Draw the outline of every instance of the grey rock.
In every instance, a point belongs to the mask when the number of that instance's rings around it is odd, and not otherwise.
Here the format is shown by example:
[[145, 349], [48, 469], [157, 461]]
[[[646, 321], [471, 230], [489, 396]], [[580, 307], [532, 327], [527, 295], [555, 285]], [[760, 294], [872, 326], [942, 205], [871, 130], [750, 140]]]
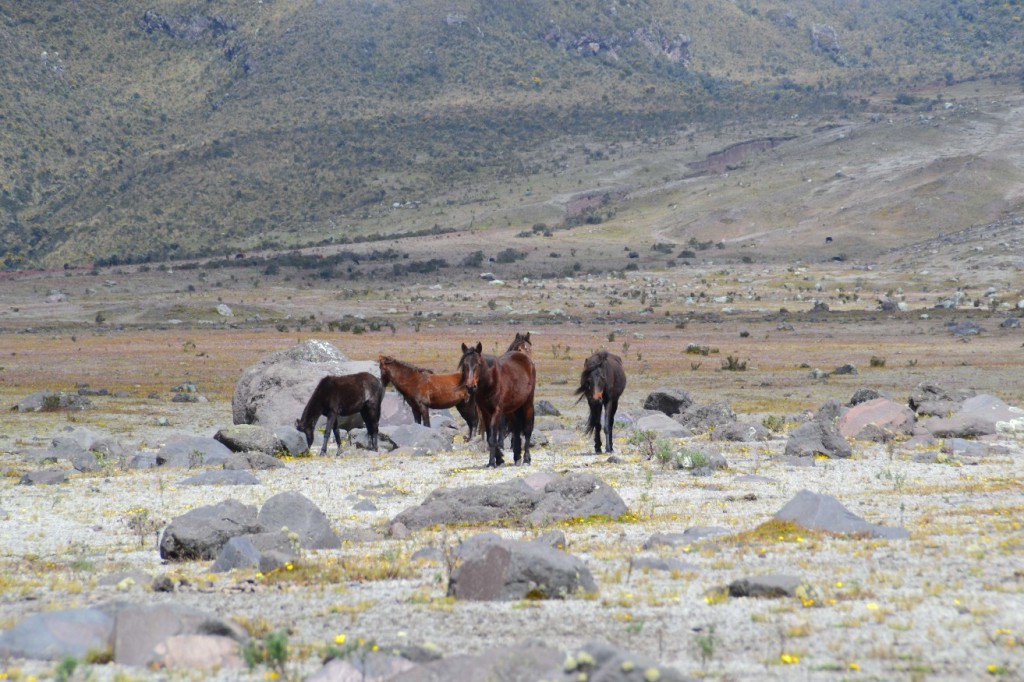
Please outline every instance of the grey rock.
[[158, 466], [192, 468], [198, 466], [222, 466], [232, 454], [231, 450], [221, 443], [212, 438], [189, 436], [168, 443], [157, 452], [156, 461]]
[[[559, 672], [566, 655], [537, 642], [530, 642], [519, 645], [493, 647], [479, 654], [450, 656], [420, 665], [390, 678], [388, 682], [457, 682], [482, 681], [535, 682], [539, 680], [562, 680], [567, 679]], [[661, 682], [674, 682], [664, 678]]]
[[852, 407], [861, 403], [880, 398], [888, 398], [883, 394], [875, 389], [867, 388], [861, 388], [854, 393], [847, 405], [847, 406]]
[[109, 649], [115, 625], [114, 616], [108, 608], [93, 607], [54, 611], [45, 611], [29, 615], [14, 626], [0, 633], [0, 659], [13, 658], [23, 658], [41, 660], [59, 660], [68, 656], [83, 658], [91, 651], [104, 651]]
[[628, 510], [618, 493], [594, 475], [587, 473], [572, 473], [562, 476], [532, 476], [528, 479], [514, 479], [491, 485], [481, 485], [455, 489], [442, 488], [435, 490], [418, 506], [407, 509], [394, 518], [389, 525], [399, 524], [411, 530], [442, 524], [485, 523], [504, 519], [534, 525], [553, 523], [570, 519], [598, 516], [616, 519], [625, 514]]
[[331, 528], [326, 516], [313, 502], [299, 492], [283, 492], [268, 499], [261, 508], [258, 515], [258, 521], [262, 527], [268, 531], [276, 531], [286, 528], [291, 532], [298, 534], [300, 545], [306, 549], [335, 549], [341, 547], [341, 541]]
[[26, 472], [19, 480], [19, 485], [54, 485], [68, 482], [68, 474], [67, 470], [48, 469]]
[[260, 480], [248, 471], [240, 470], [219, 469], [215, 470], [206, 471], [179, 481], [178, 485], [187, 486], [218, 485], [256, 485], [260, 484]]
[[239, 643], [245, 642], [247, 637], [242, 629], [228, 621], [190, 607], [173, 603], [155, 604], [132, 604], [120, 606], [117, 611], [113, 639], [114, 662], [122, 665], [145, 666], [153, 662], [157, 656], [157, 647], [168, 638], [187, 634], [215, 635], [229, 637]]
[[547, 400], [538, 400], [535, 405], [535, 416], [551, 416], [556, 417], [561, 416], [561, 412]]
[[736, 422], [736, 417], [728, 402], [720, 401], [711, 404], [698, 406], [692, 405], [680, 414], [676, 415], [674, 419], [694, 433], [704, 433], [714, 428]]
[[229, 470], [271, 470], [285, 467], [283, 463], [275, 457], [259, 452], [238, 452], [232, 454], [224, 464], [224, 469]]
[[837, 367], [830, 373], [834, 376], [851, 375], [857, 375], [859, 370], [853, 365], [848, 363]]
[[168, 561], [213, 560], [231, 537], [261, 532], [263, 528], [258, 521], [256, 508], [228, 498], [219, 504], [196, 508], [172, 520], [163, 532], [160, 542], [160, 557]]
[[631, 569], [635, 571], [655, 571], [680, 573], [687, 572], [696, 572], [700, 570], [698, 566], [694, 564], [684, 562], [676, 558], [648, 557], [633, 557], [630, 561]]
[[711, 432], [711, 441], [747, 442], [764, 441], [770, 439], [771, 433], [767, 428], [760, 424], [754, 423], [747, 423], [736, 421], [730, 423], [719, 425]]
[[232, 538], [222, 547], [210, 569], [212, 573], [226, 572], [238, 568], [254, 568], [263, 571], [269, 571], [297, 558], [296, 548], [288, 533], [281, 531], [240, 535]]
[[817, 455], [822, 455], [832, 458], [843, 458], [852, 456], [852, 448], [834, 425], [815, 420], [798, 426], [791, 431], [785, 450], [785, 455], [789, 457], [807, 457], [812, 458]]
[[304, 434], [294, 428], [293, 424], [289, 425], [282, 425], [273, 427], [272, 431], [274, 435], [281, 443], [289, 455], [294, 456], [299, 456], [309, 451]]
[[369, 499], [363, 499], [356, 503], [352, 508], [354, 511], [373, 512], [378, 511], [378, 507]]
[[918, 415], [939, 416], [946, 416], [957, 411], [962, 403], [977, 393], [970, 389], [964, 389], [942, 386], [933, 382], [922, 382], [912, 392], [908, 400], [908, 404]]
[[411, 530], [442, 524], [483, 523], [509, 518], [521, 518], [535, 509], [544, 493], [533, 489], [520, 479], [514, 479], [491, 485], [479, 485], [453, 489], [441, 488], [432, 491], [420, 505], [407, 509], [396, 516], [391, 523], [400, 523]]
[[[270, 354], [245, 370], [238, 382], [232, 400], [232, 415], [234, 424], [260, 424], [272, 427], [293, 425], [319, 382], [325, 375], [346, 375], [364, 371], [379, 376], [379, 367], [375, 361], [351, 361], [334, 346], [326, 341], [309, 340], [291, 348]], [[358, 419], [347, 422], [343, 428], [350, 429], [362, 422]]]
[[660, 412], [670, 417], [674, 415], [682, 412], [688, 408], [693, 404], [693, 400], [685, 390], [679, 389], [661, 389], [651, 393], [645, 398], [643, 406], [645, 410], [652, 410]]
[[699, 526], [688, 528], [681, 532], [657, 532], [651, 535], [643, 544], [643, 549], [648, 550], [662, 546], [677, 547], [683, 547], [710, 538], [731, 533], [730, 529], [717, 526]]
[[526, 598], [561, 599], [574, 596], [580, 592], [597, 592], [597, 585], [589, 570], [581, 560], [565, 552], [540, 543], [490, 538], [486, 541], [474, 543], [450, 576], [447, 594], [457, 599], [485, 601], [498, 600], [517, 600]]
[[947, 324], [947, 330], [954, 336], [960, 338], [970, 336], [978, 335], [984, 330], [976, 323], [967, 319], [967, 321], [952, 321]]
[[437, 429], [414, 423], [395, 426], [385, 426], [380, 429], [380, 433], [385, 436], [398, 447], [411, 447], [430, 452], [443, 452], [452, 450], [454, 432], [445, 433]]
[[30, 395], [20, 401], [15, 408], [17, 412], [35, 412], [47, 410], [78, 411], [92, 408], [92, 401], [87, 397], [78, 395], [77, 393], [55, 392], [45, 390]]
[[[261, 452], [268, 455], [274, 455], [286, 450], [285, 446], [272, 430], [264, 426], [253, 424], [237, 424], [222, 428], [214, 435], [214, 439], [222, 443], [233, 452]], [[297, 433], [296, 429], [291, 429]]]
[[864, 534], [871, 537], [893, 539], [906, 539], [910, 534], [905, 529], [888, 527], [869, 523], [848, 510], [834, 496], [817, 494], [807, 490], [802, 490], [775, 515], [775, 519], [794, 523], [804, 528], [839, 534]]
[[728, 593], [730, 597], [778, 598], [795, 596], [802, 582], [801, 578], [796, 576], [780, 574], [772, 574], [738, 579], [729, 584]]
[[636, 431], [652, 431], [659, 436], [667, 438], [685, 438], [692, 435], [692, 431], [678, 422], [674, 419], [662, 413], [655, 413], [640, 417], [636, 422], [635, 427]]
[[615, 520], [627, 513], [628, 509], [616, 490], [591, 473], [569, 473], [546, 484], [541, 498], [533, 511], [524, 517], [525, 521], [533, 525], [545, 525], [574, 518], [583, 518], [602, 517]]

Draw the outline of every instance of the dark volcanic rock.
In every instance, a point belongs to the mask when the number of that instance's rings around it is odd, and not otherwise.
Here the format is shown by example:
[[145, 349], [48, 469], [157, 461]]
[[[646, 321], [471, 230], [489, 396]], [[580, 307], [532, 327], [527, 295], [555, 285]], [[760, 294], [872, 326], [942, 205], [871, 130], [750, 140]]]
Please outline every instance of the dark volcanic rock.
[[162, 534], [160, 542], [160, 555], [162, 559], [170, 561], [213, 560], [231, 537], [260, 532], [262, 528], [257, 519], [257, 511], [255, 507], [245, 505], [235, 500], [230, 499], [218, 504], [194, 509], [172, 520]]
[[528, 542], [502, 539], [493, 534], [485, 534], [481, 539], [464, 545], [465, 551], [460, 553], [462, 560], [450, 576], [448, 594], [458, 599], [473, 600], [516, 600], [527, 598], [559, 599], [573, 596], [581, 591], [596, 592], [597, 586], [592, 575], [580, 559], [542, 542]]

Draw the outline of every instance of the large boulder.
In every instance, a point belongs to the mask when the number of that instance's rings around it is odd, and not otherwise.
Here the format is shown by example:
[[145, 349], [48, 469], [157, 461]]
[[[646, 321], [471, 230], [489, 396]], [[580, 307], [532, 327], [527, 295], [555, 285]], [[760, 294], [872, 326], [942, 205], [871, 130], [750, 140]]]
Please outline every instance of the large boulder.
[[812, 457], [820, 455], [831, 458], [844, 458], [852, 456], [852, 449], [847, 441], [841, 435], [835, 427], [818, 421], [811, 421], [796, 428], [791, 432], [785, 448], [785, 455], [791, 457]]
[[729, 403], [724, 401], [703, 405], [692, 405], [679, 414], [674, 416], [675, 420], [695, 433], [703, 433], [720, 426], [731, 424], [736, 421], [736, 417]]
[[645, 399], [643, 407], [646, 410], [658, 411], [668, 416], [672, 416], [684, 411], [692, 405], [693, 401], [689, 394], [685, 390], [679, 389], [661, 389], [651, 392]]
[[508, 601], [520, 600], [528, 597], [534, 599], [562, 599], [573, 596], [580, 592], [596, 592], [597, 586], [592, 574], [581, 560], [544, 542], [505, 540], [491, 533], [486, 533], [466, 540], [460, 553], [461, 561], [449, 576], [448, 595], [457, 599], [487, 601], [497, 600]]
[[916, 419], [914, 412], [908, 407], [882, 397], [880, 397], [857, 404], [842, 413], [837, 424], [840, 434], [846, 438], [856, 438], [869, 426], [876, 426], [884, 430], [888, 430], [894, 434], [908, 434], [912, 432]]
[[917, 415], [945, 417], [957, 411], [965, 400], [976, 394], [974, 390], [948, 387], [932, 382], [921, 382], [913, 391], [908, 400], [908, 405]]
[[909, 532], [902, 528], [887, 527], [870, 523], [857, 516], [847, 509], [833, 496], [814, 493], [806, 489], [798, 492], [796, 496], [774, 515], [774, 519], [781, 521], [790, 522], [807, 529], [837, 534], [848, 534], [865, 535], [876, 538], [897, 539], [905, 539], [909, 537]]
[[156, 465], [161, 466], [191, 468], [199, 466], [222, 466], [232, 456], [232, 451], [222, 443], [212, 438], [196, 436], [186, 436], [173, 441], [169, 442], [156, 453]]
[[1024, 410], [1010, 406], [995, 396], [984, 394], [978, 394], [963, 401], [955, 413], [947, 417], [934, 417], [923, 422], [922, 426], [934, 436], [942, 438], [971, 438], [981, 436], [993, 435], [999, 432], [1017, 432], [1024, 431]]
[[275, 570], [298, 558], [297, 545], [287, 532], [277, 531], [243, 535], [231, 538], [222, 548], [210, 569], [211, 574], [225, 572], [238, 568], [253, 568], [265, 573]]
[[262, 528], [258, 521], [256, 508], [231, 499], [218, 504], [196, 508], [172, 520], [162, 534], [160, 542], [160, 557], [168, 561], [213, 560], [231, 537], [260, 532]]
[[571, 473], [563, 476], [554, 475], [514, 479], [491, 485], [479, 485], [456, 489], [439, 488], [433, 491], [419, 506], [406, 509], [392, 520], [392, 525], [399, 524], [408, 529], [417, 529], [442, 524], [461, 524], [509, 521], [540, 525], [573, 519], [600, 516], [617, 519], [629, 510], [616, 491], [594, 475], [587, 473]]
[[[236, 386], [232, 401], [232, 415], [235, 424], [259, 424], [267, 426], [293, 425], [298, 418], [320, 380], [327, 375], [345, 375], [368, 371], [379, 378], [379, 365], [373, 361], [352, 361], [330, 343], [317, 340], [309, 340], [294, 347], [272, 353], [244, 371]], [[345, 425], [346, 429], [362, 424], [357, 414], [356, 419]]]
[[525, 516], [523, 520], [532, 525], [543, 525], [574, 518], [582, 518], [603, 517], [615, 520], [627, 513], [629, 509], [615, 490], [595, 475], [588, 473], [570, 473], [545, 482], [541, 490], [543, 495], [532, 512]]
[[118, 609], [113, 637], [113, 648], [114, 662], [124, 665], [145, 666], [154, 663], [160, 653], [157, 648], [171, 638], [186, 635], [203, 635], [225, 637], [237, 644], [247, 641], [246, 633], [239, 626], [210, 614], [181, 604], [163, 603], [159, 604], [139, 604], [123, 605]]
[[289, 532], [297, 534], [300, 546], [306, 549], [335, 549], [341, 547], [341, 541], [333, 531], [325, 514], [310, 500], [299, 492], [282, 492], [266, 500], [258, 514], [258, 522], [266, 531], [277, 531], [287, 528]]
[[45, 611], [30, 615], [14, 626], [0, 633], [0, 659], [11, 657], [44, 660], [58, 660], [70, 656], [81, 659], [91, 651], [103, 651], [109, 647], [115, 624], [114, 616], [108, 608], [91, 607], [56, 611]]
[[657, 412], [644, 415], [635, 421], [635, 431], [653, 431], [657, 436], [667, 438], [685, 438], [692, 435], [692, 431], [671, 417], [663, 413]]
[[249, 424], [236, 424], [221, 429], [214, 435], [214, 439], [222, 443], [233, 452], [260, 452], [270, 455], [274, 455], [287, 450], [285, 445], [273, 430], [261, 425]]

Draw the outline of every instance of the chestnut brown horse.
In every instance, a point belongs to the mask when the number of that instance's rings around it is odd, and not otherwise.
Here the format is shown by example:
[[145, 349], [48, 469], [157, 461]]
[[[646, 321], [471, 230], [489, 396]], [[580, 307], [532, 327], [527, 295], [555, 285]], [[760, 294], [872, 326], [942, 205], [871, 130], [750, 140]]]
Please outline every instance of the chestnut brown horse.
[[430, 427], [429, 408], [444, 409], [454, 407], [465, 420], [469, 428], [469, 437], [471, 439], [478, 423], [478, 412], [474, 401], [465, 386], [460, 385], [461, 376], [458, 372], [451, 374], [435, 374], [430, 370], [417, 367], [389, 356], [379, 355], [378, 361], [380, 369], [381, 382], [385, 388], [390, 382], [402, 396], [411, 409], [416, 423]]
[[590, 356], [585, 362], [580, 378], [580, 385], [574, 393], [579, 396], [577, 403], [585, 397], [589, 403], [590, 414], [585, 433], [595, 432], [595, 453], [601, 453], [601, 435], [603, 430], [606, 436], [605, 452], [609, 453], [613, 452], [613, 440], [612, 435], [614, 419], [620, 398], [626, 386], [626, 377], [620, 356], [605, 351], [599, 351]]
[[515, 464], [531, 464], [530, 445], [534, 423], [534, 397], [536, 378], [535, 366], [530, 356], [521, 351], [509, 351], [490, 362], [485, 361], [482, 352], [482, 344], [478, 342], [473, 348], [462, 343], [462, 357], [458, 365], [461, 385], [465, 386], [474, 397], [480, 414], [480, 428], [486, 435], [489, 451], [488, 467], [496, 467], [504, 462], [500, 447], [502, 416], [506, 419], [512, 433], [512, 445]]
[[363, 372], [355, 374], [339, 376], [327, 375], [320, 380], [294, 427], [305, 434], [308, 448], [313, 443], [315, 426], [321, 415], [327, 418], [324, 440], [320, 455], [326, 454], [331, 433], [333, 432], [340, 453], [341, 443], [339, 417], [359, 413], [362, 417], [367, 430], [370, 449], [378, 450], [378, 427], [384, 390], [380, 381], [370, 373]]

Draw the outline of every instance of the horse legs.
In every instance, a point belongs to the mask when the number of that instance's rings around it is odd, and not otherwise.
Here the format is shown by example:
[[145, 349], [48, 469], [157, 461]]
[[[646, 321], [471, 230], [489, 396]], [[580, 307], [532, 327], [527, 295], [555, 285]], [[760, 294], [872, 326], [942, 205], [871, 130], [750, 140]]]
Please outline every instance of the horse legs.
[[589, 400], [590, 414], [588, 428], [593, 430], [594, 434], [595, 453], [600, 454], [602, 451], [602, 432], [604, 429], [602, 421], [602, 401], [591, 399]]
[[508, 420], [511, 433], [511, 446], [513, 451], [514, 463], [520, 465], [522, 458], [522, 440], [524, 416], [522, 412], [522, 407], [514, 412]]
[[420, 412], [420, 418], [418, 422], [427, 427], [430, 427], [430, 422], [429, 407], [427, 404], [420, 402], [418, 405]]
[[471, 441], [478, 422], [478, 415], [475, 403], [470, 401], [465, 401], [456, 405], [456, 409], [466, 422], [469, 429], [467, 441]]
[[378, 434], [379, 430], [380, 404], [375, 405], [368, 401], [360, 411], [362, 417], [367, 429], [369, 449], [376, 451], [379, 450]]
[[[532, 400], [519, 409], [521, 432], [524, 438], [524, 445], [522, 463], [524, 465], [530, 465], [532, 462], [530, 452], [530, 444], [534, 423], [534, 409]], [[515, 462], [519, 463], [518, 458]]]
[[332, 413], [327, 416], [328, 420], [324, 432], [324, 439], [321, 451], [320, 452], [320, 456], [325, 456], [327, 452], [328, 446], [332, 432], [334, 433], [340, 452], [340, 436], [337, 425], [338, 415], [337, 413]]
[[613, 452], [613, 427], [615, 415], [617, 411], [618, 402], [618, 398], [613, 398], [605, 406], [604, 414], [606, 434], [606, 446], [605, 450], [608, 454]]

